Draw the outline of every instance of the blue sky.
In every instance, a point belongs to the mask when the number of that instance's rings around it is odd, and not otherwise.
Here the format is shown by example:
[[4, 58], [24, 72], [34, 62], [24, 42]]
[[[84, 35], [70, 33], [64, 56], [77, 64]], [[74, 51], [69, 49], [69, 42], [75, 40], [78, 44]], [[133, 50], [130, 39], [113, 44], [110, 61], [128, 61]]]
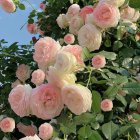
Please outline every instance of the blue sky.
[[[32, 9], [30, 5], [26, 2], [26, 0], [23, 0], [23, 2], [26, 6], [26, 10], [17, 10], [15, 13], [9, 14], [5, 12], [0, 8], [0, 39], [5, 39], [8, 43], [9, 44], [16, 42], [19, 42], [19, 44], [29, 44], [30, 41], [34, 35], [31, 35], [31, 34], [27, 32], [26, 27], [25, 25], [21, 31], [20, 29], [25, 22], [26, 24], [28, 17], [29, 13], [33, 10]], [[41, 0], [27, 0], [29, 1], [30, 1], [35, 8], [35, 9], [40, 10], [39, 7], [40, 2], [41, 4]]]

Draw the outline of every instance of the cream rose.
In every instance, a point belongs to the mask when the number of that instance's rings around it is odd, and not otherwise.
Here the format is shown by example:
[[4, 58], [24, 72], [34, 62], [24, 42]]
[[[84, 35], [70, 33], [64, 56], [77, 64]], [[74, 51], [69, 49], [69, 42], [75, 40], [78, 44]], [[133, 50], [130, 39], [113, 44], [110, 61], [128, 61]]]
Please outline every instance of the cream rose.
[[30, 96], [32, 91], [32, 87], [31, 89], [30, 85], [19, 85], [17, 86], [10, 91], [12, 92], [10, 92], [8, 100], [10, 104], [12, 109], [15, 113], [21, 117], [28, 116], [29, 116], [30, 112], [31, 114], [30, 105]]
[[75, 35], [77, 35], [77, 34], [79, 30], [84, 24], [84, 20], [79, 16], [75, 16], [71, 18], [69, 26], [69, 32]]
[[58, 25], [61, 29], [68, 27], [69, 23], [68, 22], [67, 16], [64, 14], [60, 14], [57, 18], [56, 20]]
[[46, 123], [42, 124], [39, 128], [39, 137], [43, 139], [44, 140], [48, 140], [52, 137], [53, 133], [53, 128], [49, 123]]
[[4, 118], [4, 119], [0, 121], [0, 128], [3, 132], [7, 133], [5, 132], [13, 132], [13, 131], [15, 128], [15, 120], [12, 118], [6, 117], [8, 118]]
[[76, 80], [77, 80], [75, 75], [73, 74], [62, 74], [58, 73], [58, 70], [54, 67], [50, 66], [49, 69], [49, 71], [47, 73], [47, 77], [48, 83], [50, 83], [58, 87], [59, 88], [63, 88], [65, 85], [74, 84]]
[[51, 84], [43, 84], [40, 86], [36, 87], [33, 91], [30, 102], [31, 110], [32, 110], [32, 114], [44, 120], [48, 120], [53, 118], [59, 115], [60, 115], [60, 114], [62, 110], [64, 105], [63, 104], [61, 96], [60, 90], [53, 85]]
[[16, 77], [23, 82], [24, 82], [29, 78], [30, 78], [31, 71], [29, 66], [24, 64], [22, 64], [18, 66], [16, 73]]
[[75, 85], [71, 85], [65, 86], [62, 90], [62, 98], [64, 103], [68, 108], [69, 110], [70, 108], [70, 111], [77, 115], [79, 115], [85, 112], [90, 111], [92, 103], [92, 96], [91, 92], [88, 88], [81, 85], [79, 85], [73, 84]]
[[120, 18], [120, 14], [119, 9], [115, 6], [112, 5], [104, 2], [102, 2], [98, 4], [94, 10], [93, 15], [93, 20], [94, 24], [95, 24], [101, 28], [103, 28], [116, 27], [118, 23]]
[[80, 45], [80, 46], [85, 47], [86, 47], [91, 51], [98, 50], [100, 47], [102, 39], [102, 35], [100, 31], [96, 28], [97, 27], [91, 24], [86, 24], [79, 30], [78, 35], [78, 41]]
[[113, 104], [111, 100], [110, 99], [106, 99], [102, 101], [101, 104], [101, 109], [106, 112], [109, 111], [111, 111], [113, 107]]
[[56, 58], [56, 62], [54, 66], [54, 67], [57, 69], [58, 73], [63, 74], [68, 74], [74, 72], [76, 68], [77, 62], [77, 61], [75, 57], [75, 56], [68, 52], [63, 51], [58, 53]]
[[129, 7], [125, 7], [125, 8], [121, 10], [121, 19], [130, 20], [128, 21], [135, 22], [139, 19], [140, 15], [139, 11], [135, 10], [135, 9], [128, 6]]
[[20, 140], [42, 140], [36, 135], [32, 136], [27, 136], [23, 138], [19, 139]]

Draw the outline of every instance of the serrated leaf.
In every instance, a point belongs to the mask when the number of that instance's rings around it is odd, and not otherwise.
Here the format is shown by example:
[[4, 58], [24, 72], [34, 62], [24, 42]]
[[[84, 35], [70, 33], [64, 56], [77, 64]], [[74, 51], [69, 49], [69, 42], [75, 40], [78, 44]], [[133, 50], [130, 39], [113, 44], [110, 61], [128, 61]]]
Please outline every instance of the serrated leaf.
[[103, 139], [97, 131], [92, 131], [92, 133], [90, 137], [89, 136], [88, 140], [103, 140]]
[[111, 60], [115, 60], [117, 55], [113, 52], [102, 51], [98, 54], [104, 55], [102, 56], [105, 56], [105, 58]]
[[127, 105], [127, 103], [125, 99], [122, 95], [117, 94], [116, 99], [119, 101], [125, 106]]

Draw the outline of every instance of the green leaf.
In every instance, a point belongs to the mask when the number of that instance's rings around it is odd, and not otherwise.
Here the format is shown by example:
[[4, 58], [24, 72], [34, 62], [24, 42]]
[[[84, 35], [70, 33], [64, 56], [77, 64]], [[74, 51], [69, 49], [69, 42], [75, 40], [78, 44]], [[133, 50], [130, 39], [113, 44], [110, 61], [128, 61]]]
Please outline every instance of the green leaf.
[[117, 135], [118, 129], [119, 131], [119, 126], [115, 124], [111, 121], [108, 123], [106, 123], [102, 125], [102, 131], [105, 137], [109, 140], [113, 140]]
[[136, 110], [137, 108], [138, 103], [133, 99], [132, 100], [130, 104], [129, 107], [131, 110]]
[[97, 131], [92, 131], [92, 133], [90, 137], [89, 136], [88, 140], [103, 140], [103, 139]]
[[92, 132], [92, 130], [90, 126], [83, 126], [83, 127], [79, 129], [78, 134], [83, 138], [89, 138], [91, 136]]
[[116, 99], [119, 101], [125, 106], [127, 105], [127, 103], [125, 99], [122, 95], [117, 94]]
[[102, 112], [101, 111], [100, 105], [102, 100], [101, 96], [99, 92], [93, 91], [92, 94], [92, 102], [93, 100], [92, 104], [92, 108], [93, 112], [98, 113]]
[[115, 60], [117, 55], [113, 52], [102, 51], [98, 54], [104, 55], [102, 56], [105, 56], [105, 58], [111, 60]]
[[25, 5], [21, 3], [17, 6], [19, 6], [20, 10], [25, 10]]
[[124, 85], [123, 90], [129, 91], [127, 92], [130, 94], [134, 94], [134, 95], [138, 94], [139, 96], [140, 92], [140, 83], [132, 82], [133, 83], [128, 83]]
[[138, 0], [129, 0], [129, 6], [133, 8], [140, 9], [140, 1]]
[[123, 76], [117, 75], [115, 79], [112, 80], [113, 83], [118, 84], [123, 84], [128, 82], [128, 78], [125, 76]]

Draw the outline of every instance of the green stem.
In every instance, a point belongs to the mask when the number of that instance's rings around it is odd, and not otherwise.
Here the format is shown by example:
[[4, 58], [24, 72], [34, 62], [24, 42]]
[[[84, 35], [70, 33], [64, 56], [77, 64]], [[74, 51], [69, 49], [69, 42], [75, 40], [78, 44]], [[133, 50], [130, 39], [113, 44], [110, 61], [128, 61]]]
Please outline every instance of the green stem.
[[91, 79], [92, 69], [90, 69], [88, 81], [86, 87], [88, 87]]
[[28, 4], [32, 7], [33, 10], [37, 11], [34, 7], [30, 2], [29, 0], [26, 0]]

